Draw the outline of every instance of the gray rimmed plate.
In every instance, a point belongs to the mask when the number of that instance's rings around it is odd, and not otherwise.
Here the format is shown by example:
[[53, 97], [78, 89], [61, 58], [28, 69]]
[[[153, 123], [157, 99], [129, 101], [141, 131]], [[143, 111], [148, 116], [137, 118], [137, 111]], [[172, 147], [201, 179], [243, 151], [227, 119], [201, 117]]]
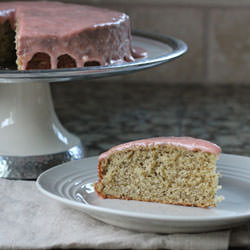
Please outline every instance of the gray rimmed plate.
[[250, 218], [250, 158], [241, 156], [222, 154], [217, 166], [222, 175], [221, 182], [222, 188], [218, 194], [225, 196], [225, 200], [220, 203], [214, 208], [210, 208], [206, 209], [202, 208], [178, 206], [146, 202], [106, 199], [99, 198], [94, 191], [92, 184], [97, 180], [97, 157], [86, 158], [81, 160], [69, 162], [53, 168], [41, 174], [37, 180], [36, 184], [39, 190], [49, 197], [62, 203], [86, 213], [90, 216], [107, 223], [128, 229], [146, 232], [171, 233], [178, 232], [186, 232], [190, 233], [212, 231], [233, 227], [247, 222]]

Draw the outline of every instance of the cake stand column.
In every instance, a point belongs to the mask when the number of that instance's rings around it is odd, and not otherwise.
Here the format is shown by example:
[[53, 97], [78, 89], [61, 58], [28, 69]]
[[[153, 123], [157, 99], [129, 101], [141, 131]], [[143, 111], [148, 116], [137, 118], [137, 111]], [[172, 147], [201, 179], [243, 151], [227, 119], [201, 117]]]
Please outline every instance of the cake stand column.
[[36, 179], [40, 173], [49, 168], [67, 161], [84, 158], [83, 148], [79, 139], [63, 128], [55, 113], [51, 96], [49, 83], [43, 82], [36, 82], [32, 83], [0, 84], [0, 177], [15, 179]]

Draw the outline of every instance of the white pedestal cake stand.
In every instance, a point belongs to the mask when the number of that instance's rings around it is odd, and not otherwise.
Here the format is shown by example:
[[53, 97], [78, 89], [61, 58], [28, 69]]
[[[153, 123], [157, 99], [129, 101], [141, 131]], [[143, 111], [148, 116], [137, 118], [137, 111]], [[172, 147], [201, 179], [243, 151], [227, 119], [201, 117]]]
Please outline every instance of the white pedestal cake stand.
[[155, 35], [136, 32], [133, 36], [133, 45], [145, 49], [148, 53], [148, 57], [144, 59], [139, 59], [133, 62], [116, 65], [54, 70], [29, 70], [25, 71], [9, 70], [0, 70], [0, 177], [12, 179], [36, 179], [40, 173], [49, 168], [67, 161], [80, 159], [84, 157], [84, 150], [79, 138], [68, 132], [60, 123], [55, 113], [51, 96], [49, 83], [67, 81], [78, 79], [85, 79], [98, 78], [126, 73], [151, 67], [170, 61], [180, 56], [187, 51], [187, 47], [185, 43], [172, 37]]

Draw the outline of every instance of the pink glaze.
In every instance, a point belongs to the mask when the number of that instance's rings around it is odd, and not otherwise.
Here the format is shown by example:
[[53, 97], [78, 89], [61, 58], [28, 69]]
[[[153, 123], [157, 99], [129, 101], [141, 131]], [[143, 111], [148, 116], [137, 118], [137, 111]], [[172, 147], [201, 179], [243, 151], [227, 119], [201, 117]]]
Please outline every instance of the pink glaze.
[[[133, 61], [134, 57], [131, 43], [130, 24], [129, 17], [124, 13], [82, 5], [53, 2], [40, 1], [36, 2], [6, 2], [0, 3], [0, 23], [9, 20], [13, 29], [17, 21], [17, 54], [22, 65], [21, 69], [25, 69], [28, 63], [32, 58], [34, 54], [39, 52], [48, 54], [51, 59], [51, 69], [57, 68], [58, 57], [65, 54], [69, 55], [75, 60], [77, 67], [83, 67], [85, 62], [96, 61], [103, 65], [118, 61]], [[145, 53], [141, 51], [141, 55], [137, 50], [135, 57], [144, 57]]]
[[157, 138], [152, 138], [134, 141], [115, 146], [106, 152], [102, 153], [99, 157], [99, 160], [102, 160], [109, 157], [109, 156], [115, 152], [130, 149], [145, 147], [153, 147], [159, 145], [171, 145], [183, 147], [190, 151], [195, 151], [200, 150], [204, 152], [209, 152], [213, 154], [216, 154], [218, 158], [221, 151], [221, 148], [215, 144], [205, 140], [193, 138], [191, 137], [159, 137]]

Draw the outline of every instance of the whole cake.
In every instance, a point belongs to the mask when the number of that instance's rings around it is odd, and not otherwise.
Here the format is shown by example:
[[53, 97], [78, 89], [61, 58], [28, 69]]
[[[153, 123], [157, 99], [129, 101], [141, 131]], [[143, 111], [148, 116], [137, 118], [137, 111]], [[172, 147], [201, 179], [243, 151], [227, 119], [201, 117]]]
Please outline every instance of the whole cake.
[[220, 147], [208, 141], [189, 137], [159, 137], [135, 141], [119, 145], [112, 148], [99, 156], [98, 169], [99, 180], [95, 184], [95, 189], [99, 196], [106, 198], [110, 198], [156, 202], [170, 204], [203, 207], [216, 206], [216, 201], [220, 201], [223, 197], [216, 197], [216, 193], [219, 188], [218, 183], [219, 175], [216, 171], [216, 162], [221, 151]]
[[84, 5], [68, 4], [56, 2], [37, 1], [39, 2], [0, 2], [0, 66], [6, 68], [11, 68], [16, 67], [21, 70], [30, 69], [51, 69], [90, 66], [106, 65], [116, 62], [133, 61], [135, 57], [145, 56], [134, 52], [131, 46], [131, 39], [130, 22], [129, 18], [126, 14], [118, 12]]

